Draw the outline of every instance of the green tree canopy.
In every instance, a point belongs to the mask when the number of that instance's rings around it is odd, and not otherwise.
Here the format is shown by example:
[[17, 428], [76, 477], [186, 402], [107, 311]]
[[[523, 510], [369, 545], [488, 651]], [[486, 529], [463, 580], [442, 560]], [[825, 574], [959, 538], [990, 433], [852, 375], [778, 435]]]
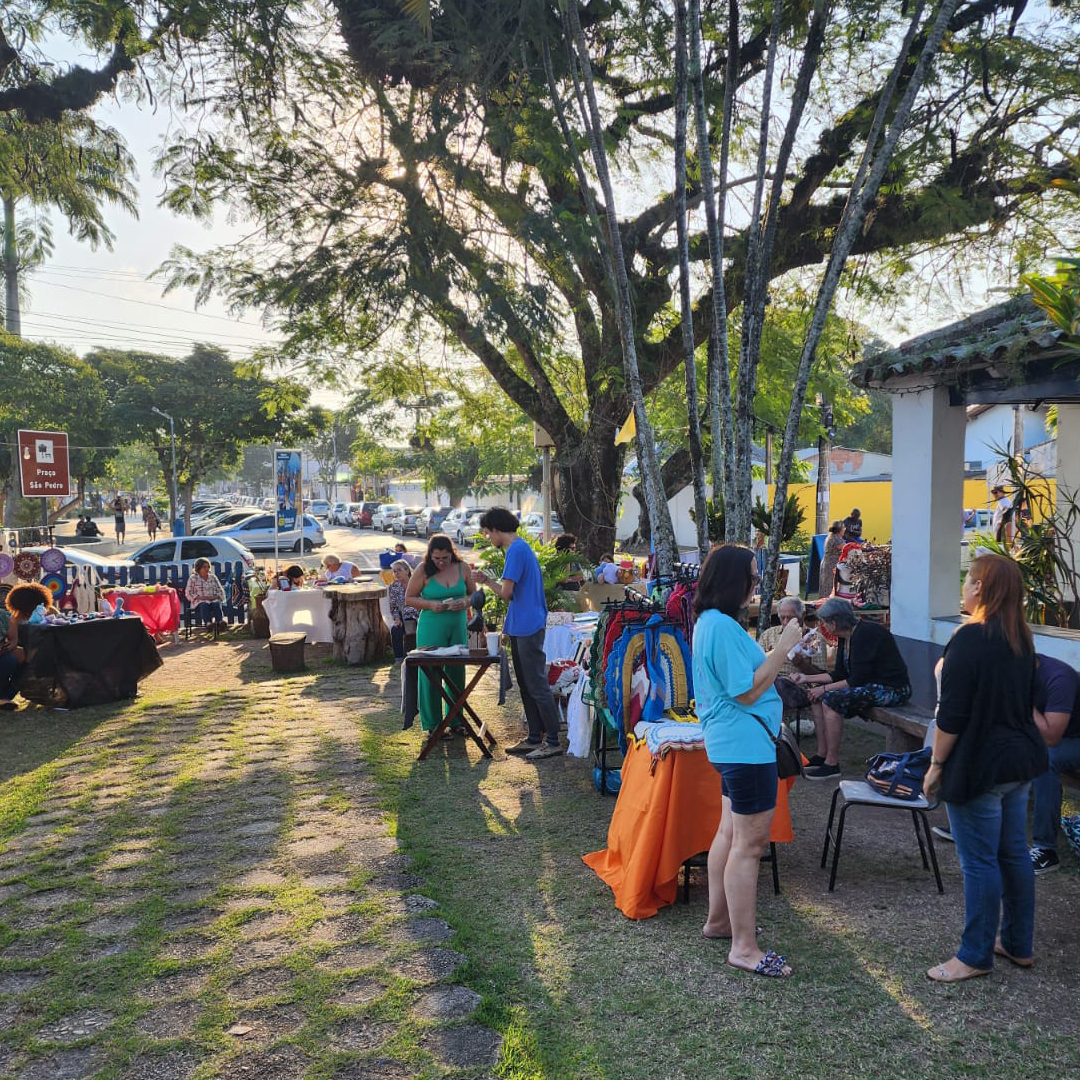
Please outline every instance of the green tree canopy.
[[[583, 166], [583, 133], [568, 105], [576, 94], [557, 3], [536, 0], [496, 6], [449, 0], [432, 8], [430, 40], [398, 4], [340, 0], [332, 8], [338, 34], [288, 54], [289, 79], [278, 70], [261, 83], [253, 59], [261, 39], [254, 29], [237, 57], [245, 77], [211, 89], [232, 130], [193, 134], [164, 155], [171, 205], [204, 214], [215, 200], [240, 202], [262, 221], [259, 237], [236, 249], [176, 255], [171, 281], [224, 291], [237, 305], [276, 305], [298, 356], [337, 347], [359, 350], [404, 318], [427, 319], [482, 363], [505, 394], [555, 439], [557, 499], [564, 522], [596, 550], [610, 545], [625, 453], [611, 441], [629, 411], [616, 318], [597, 223], [592, 174]], [[1080, 54], [1080, 16], [1072, 5], [1023, 15], [1013, 0], [969, 0], [958, 5], [943, 48], [854, 250], [863, 272], [851, 281], [885, 290], [924, 251], [941, 248], [983, 262], [1003, 261], [1049, 234], [1048, 208], [1057, 183], [1075, 178], [1080, 73], [1060, 57]], [[670, 318], [676, 254], [670, 181], [658, 172], [670, 156], [672, 23], [668, 5], [617, 0], [584, 5], [581, 15], [600, 94], [607, 150], [621, 190], [632, 192], [620, 231], [633, 300], [638, 358], [645, 390], [651, 394], [683, 361], [680, 329]], [[783, 183], [772, 275], [796, 274], [826, 259], [886, 76], [880, 57], [897, 48], [909, 13], [903, 0], [831, 8], [808, 111]], [[734, 67], [743, 118], [736, 126], [731, 168], [755, 168], [756, 133], [752, 122], [774, 7], [740, 4], [742, 33]], [[726, 9], [713, 5], [704, 12], [709, 116], [717, 114], [727, 53]], [[795, 67], [807, 44], [807, 5], [787, 3], [777, 10], [778, 70]], [[731, 217], [726, 262], [728, 307], [741, 301], [747, 252], [745, 222]], [[701, 287], [693, 301], [694, 340], [701, 345], [711, 332], [711, 292]], [[697, 232], [689, 244], [696, 267], [708, 259], [705, 237]], [[909, 80], [923, 40], [916, 34], [899, 78]], [[688, 198], [692, 213], [700, 212], [701, 194], [691, 160]], [[1058, 217], [1053, 228], [1072, 232], [1075, 222]]]
[[156, 407], [174, 418], [178, 492], [170, 493], [174, 509], [182, 500], [188, 515], [195, 485], [216, 471], [234, 469], [241, 460], [245, 443], [301, 440], [313, 432], [305, 407], [309, 391], [297, 382], [282, 379], [270, 380], [254, 367], [230, 361], [224, 350], [197, 343], [188, 355], [180, 359], [133, 351], [96, 349], [88, 354], [85, 361], [98, 373], [107, 390], [116, 428], [126, 434], [126, 441], [143, 441], [153, 447], [166, 477], [172, 477], [169, 421], [151, 410]]
[[[111, 248], [113, 235], [104, 218], [103, 208], [108, 204], [138, 215], [132, 179], [136, 165], [119, 133], [81, 114], [67, 114], [58, 121], [31, 125], [14, 114], [0, 113], [0, 202], [4, 208], [0, 231], [2, 241], [5, 287], [3, 312], [6, 330], [21, 333], [19, 312], [20, 274], [43, 262], [52, 249], [51, 225], [44, 211], [55, 208], [66, 220], [73, 236], [96, 247], [100, 242]], [[17, 212], [20, 206], [29, 207], [35, 215], [24, 223]]]
[[69, 437], [71, 470], [81, 494], [88, 480], [100, 476], [117, 440], [108, 403], [106, 386], [94, 367], [66, 350], [46, 344], [27, 342], [0, 330], [0, 454], [0, 485], [7, 494], [5, 505], [5, 524], [10, 524], [18, 491], [18, 478], [13, 451], [18, 429], [67, 431]]

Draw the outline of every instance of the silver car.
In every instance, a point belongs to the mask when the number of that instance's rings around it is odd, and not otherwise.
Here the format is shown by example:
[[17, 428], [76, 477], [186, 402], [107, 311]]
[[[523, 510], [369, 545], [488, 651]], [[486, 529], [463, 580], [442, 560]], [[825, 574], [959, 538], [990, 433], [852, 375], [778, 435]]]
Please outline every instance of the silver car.
[[378, 506], [372, 515], [372, 528], [376, 530], [386, 531], [390, 531], [390, 526], [393, 518], [405, 508], [401, 504], [389, 503], [385, 503]]
[[[211, 532], [210, 537], [227, 536], [254, 551], [273, 551], [275, 547], [275, 514], [259, 514], [245, 520], [236, 526]], [[321, 526], [316, 519], [309, 514], [303, 514], [303, 528], [279, 532], [276, 540], [278, 551], [309, 552], [326, 544], [326, 540]]]

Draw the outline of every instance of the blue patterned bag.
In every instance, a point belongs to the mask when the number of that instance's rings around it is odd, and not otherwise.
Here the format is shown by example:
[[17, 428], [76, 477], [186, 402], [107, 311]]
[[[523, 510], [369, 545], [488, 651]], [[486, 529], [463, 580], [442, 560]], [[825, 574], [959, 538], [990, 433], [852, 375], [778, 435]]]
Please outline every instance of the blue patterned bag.
[[1061, 820], [1062, 830], [1075, 854], [1080, 857], [1080, 813], [1068, 816], [1063, 816]]

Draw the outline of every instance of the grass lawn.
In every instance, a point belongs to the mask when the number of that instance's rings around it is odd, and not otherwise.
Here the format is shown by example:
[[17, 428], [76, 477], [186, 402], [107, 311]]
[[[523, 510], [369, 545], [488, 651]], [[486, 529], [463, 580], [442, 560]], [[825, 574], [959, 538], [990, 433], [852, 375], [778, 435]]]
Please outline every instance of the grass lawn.
[[[64, 714], [24, 710], [0, 722], [0, 1078], [26, 1080], [396, 1080], [450, 1076], [478, 1080], [758, 1077], [1051, 1078], [1077, 1075], [1080, 1060], [1075, 1035], [1080, 878], [1076, 858], [1063, 852], [1063, 870], [1038, 880], [1037, 969], [999, 968], [992, 977], [952, 987], [931, 984], [923, 972], [955, 951], [963, 908], [955, 852], [942, 843], [943, 897], [925, 872], [906, 816], [852, 811], [836, 892], [817, 863], [832, 784], [798, 784], [791, 798], [796, 841], [780, 848], [781, 895], [775, 898], [763, 868], [759, 912], [767, 944], [785, 953], [797, 972], [791, 981], [770, 981], [726, 968], [724, 945], [700, 938], [706, 887], [698, 876], [690, 899], [640, 923], [624, 918], [580, 855], [603, 847], [614, 800], [595, 793], [586, 763], [571, 759], [485, 761], [457, 739], [418, 763], [419, 733], [401, 731], [390, 669], [348, 669], [325, 661], [292, 678], [271, 677], [255, 645], [205, 644], [169, 661], [136, 701]], [[477, 699], [503, 745], [518, 735], [512, 706], [500, 711], [487, 689]], [[844, 745], [849, 776], [882, 738], [854, 729]], [[190, 690], [212, 677], [227, 685], [209, 693]]]
[[[925, 968], [955, 954], [963, 908], [958, 867], [952, 845], [938, 844], [947, 891], [942, 897], [921, 865], [908, 815], [852, 810], [836, 892], [827, 893], [827, 875], [818, 865], [832, 783], [798, 784], [791, 798], [796, 842], [780, 846], [781, 896], [773, 897], [767, 867], [761, 871], [759, 919], [767, 928], [762, 941], [787, 955], [797, 975], [785, 983], [742, 974], [725, 966], [725, 945], [700, 938], [707, 900], [704, 880], [696, 877], [689, 905], [678, 903], [648, 921], [630, 921], [615, 909], [609, 889], [581, 862], [580, 855], [603, 847], [612, 805], [592, 788], [585, 762], [553, 758], [533, 766], [513, 759], [488, 763], [458, 748], [418, 764], [413, 758], [414, 737], [398, 733], [396, 715], [364, 717], [364, 743], [407, 851], [458, 932], [454, 944], [470, 958], [463, 980], [484, 995], [483, 1018], [507, 1036], [500, 1074], [509, 1078], [633, 1078], [838, 1076], [959, 1077], [1057, 1077], [1077, 1074], [1080, 1056], [1074, 1030], [1079, 980], [1074, 962], [1080, 879], [1075, 857], [1063, 853], [1063, 871], [1039, 880], [1038, 969], [1022, 972], [1003, 963], [992, 977], [946, 988], [928, 981]], [[883, 743], [882, 736], [855, 730], [845, 740], [848, 772]]]

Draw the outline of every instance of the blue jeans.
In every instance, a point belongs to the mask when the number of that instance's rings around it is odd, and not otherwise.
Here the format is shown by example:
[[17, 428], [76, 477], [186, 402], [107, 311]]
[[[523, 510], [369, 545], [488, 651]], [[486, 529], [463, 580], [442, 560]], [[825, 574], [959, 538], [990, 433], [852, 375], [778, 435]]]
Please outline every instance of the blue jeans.
[[201, 618], [205, 625], [214, 622], [220, 622], [224, 621], [222, 606], [221, 602], [217, 601], [201, 601], [194, 605], [193, 604], [192, 613], [196, 618]]
[[993, 968], [995, 938], [999, 932], [1004, 949], [1017, 958], [1029, 958], [1033, 952], [1034, 906], [1034, 873], [1026, 841], [1026, 816], [1030, 782], [1002, 783], [967, 803], [946, 803], [950, 825], [963, 875], [965, 910], [965, 925], [957, 958], [975, 969]]
[[1080, 738], [1065, 738], [1056, 746], [1048, 747], [1049, 770], [1032, 781], [1033, 809], [1033, 847], [1055, 850], [1061, 811], [1062, 789], [1058, 774], [1062, 771], [1080, 771]]

